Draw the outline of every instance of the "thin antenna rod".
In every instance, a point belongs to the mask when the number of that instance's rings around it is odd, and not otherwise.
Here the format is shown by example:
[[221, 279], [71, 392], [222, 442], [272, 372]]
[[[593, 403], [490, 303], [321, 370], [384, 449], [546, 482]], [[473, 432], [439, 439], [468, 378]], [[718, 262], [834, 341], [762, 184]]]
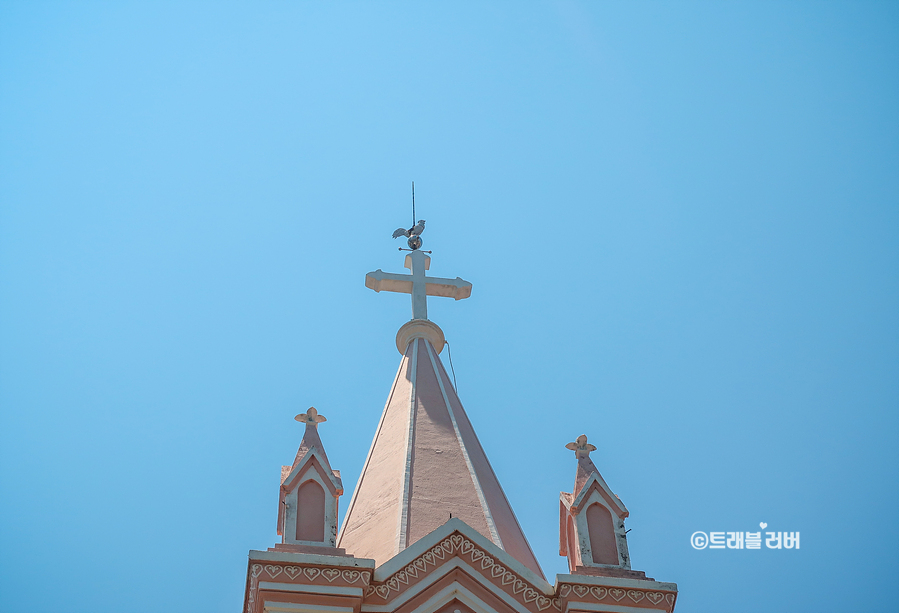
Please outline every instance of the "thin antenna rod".
[[412, 181], [412, 201], [413, 215], [412, 226], [414, 227], [417, 222], [416, 221], [415, 209], [414, 190], [414, 181]]

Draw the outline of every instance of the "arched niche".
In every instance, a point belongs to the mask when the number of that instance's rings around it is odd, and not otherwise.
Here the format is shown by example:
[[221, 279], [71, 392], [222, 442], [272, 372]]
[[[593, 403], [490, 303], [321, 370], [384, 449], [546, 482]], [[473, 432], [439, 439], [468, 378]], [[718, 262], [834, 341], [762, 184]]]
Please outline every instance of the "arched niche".
[[597, 564], [618, 565], [619, 561], [613, 522], [610, 511], [604, 506], [598, 503], [593, 503], [586, 509], [586, 518], [588, 526], [588, 532], [593, 562]]
[[305, 541], [323, 542], [325, 538], [325, 491], [315, 480], [307, 480], [299, 488], [297, 492], [297, 507], [296, 540]]

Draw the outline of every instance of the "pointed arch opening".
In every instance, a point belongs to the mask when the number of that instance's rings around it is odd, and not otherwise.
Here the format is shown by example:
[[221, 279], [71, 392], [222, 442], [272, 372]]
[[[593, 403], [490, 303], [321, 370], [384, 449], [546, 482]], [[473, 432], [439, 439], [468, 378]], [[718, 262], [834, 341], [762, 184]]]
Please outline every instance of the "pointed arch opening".
[[297, 511], [296, 540], [305, 541], [323, 542], [325, 538], [325, 491], [315, 480], [308, 480], [299, 487], [297, 494]]
[[615, 537], [613, 520], [610, 511], [600, 503], [594, 503], [587, 508], [586, 515], [590, 545], [593, 560], [595, 564], [619, 565], [617, 545]]

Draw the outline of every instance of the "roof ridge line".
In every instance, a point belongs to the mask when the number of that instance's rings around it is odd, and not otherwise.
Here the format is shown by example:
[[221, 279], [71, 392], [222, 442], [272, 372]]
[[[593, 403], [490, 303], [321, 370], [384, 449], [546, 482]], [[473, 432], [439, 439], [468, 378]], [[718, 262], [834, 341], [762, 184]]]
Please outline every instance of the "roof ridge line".
[[465, 442], [462, 438], [454, 412], [450, 402], [430, 343], [426, 342], [425, 344], [431, 364], [434, 370], [441, 393], [466, 465], [472, 480], [480, 503], [485, 516], [486, 522], [491, 534], [491, 539], [498, 547], [503, 548], [502, 540], [498, 533], [491, 511], [484, 495], [482, 486], [470, 458]]
[[406, 456], [404, 466], [403, 488], [400, 506], [399, 528], [397, 534], [397, 553], [405, 549], [407, 545], [409, 508], [411, 504], [411, 473], [414, 442], [415, 416], [415, 405], [417, 382], [417, 371], [419, 348], [419, 339], [415, 338], [413, 343], [411, 376], [410, 380], [411, 384], [410, 389], [408, 428], [406, 435]]

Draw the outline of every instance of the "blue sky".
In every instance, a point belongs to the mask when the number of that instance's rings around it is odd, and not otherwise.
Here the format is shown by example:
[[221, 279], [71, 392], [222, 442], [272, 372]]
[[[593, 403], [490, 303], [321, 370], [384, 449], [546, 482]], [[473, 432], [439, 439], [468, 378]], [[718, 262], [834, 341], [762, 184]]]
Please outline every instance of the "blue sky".
[[[899, 416], [899, 7], [875, 2], [225, 3], [6, 3], [0, 4], [0, 609], [42, 612], [238, 611], [243, 594], [247, 551], [274, 544], [279, 466], [292, 460], [302, 433], [292, 416], [314, 405], [329, 421], [319, 429], [334, 467], [342, 471], [349, 501], [399, 360], [393, 335], [409, 316], [408, 297], [373, 293], [362, 284], [369, 270], [403, 271], [392, 229], [408, 222], [411, 180], [435, 276], [464, 277], [475, 286], [469, 301], [431, 300], [428, 311], [450, 339], [459, 394], [544, 570], [551, 579], [566, 566], [558, 554], [558, 492], [572, 486], [576, 463], [564, 445], [583, 432], [599, 447], [592, 457], [628, 509], [633, 567], [680, 586], [677, 612], [891, 611], [899, 579]], [[694, 530], [750, 531], [760, 524], [802, 534], [800, 551], [695, 551], [688, 542]]]

